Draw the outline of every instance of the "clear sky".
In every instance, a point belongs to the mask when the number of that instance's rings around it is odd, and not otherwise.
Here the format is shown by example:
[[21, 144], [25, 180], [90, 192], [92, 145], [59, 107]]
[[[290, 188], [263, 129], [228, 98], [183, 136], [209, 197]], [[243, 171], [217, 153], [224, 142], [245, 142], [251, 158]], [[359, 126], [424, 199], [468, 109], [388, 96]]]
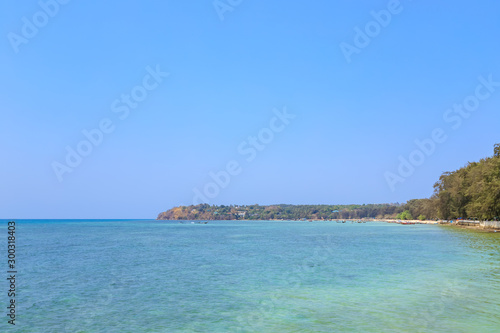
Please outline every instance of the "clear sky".
[[[275, 1], [253, 0], [190, 1], [80, 1], [30, 0], [21, 2], [3, 1], [0, 5], [0, 111], [0, 218], [155, 218], [158, 213], [178, 205], [189, 205], [203, 196], [211, 204], [338, 204], [404, 202], [413, 198], [429, 197], [440, 174], [493, 154], [493, 144], [500, 141], [500, 19], [500, 3], [493, 1], [329, 1]], [[428, 144], [419, 149], [415, 139]]]

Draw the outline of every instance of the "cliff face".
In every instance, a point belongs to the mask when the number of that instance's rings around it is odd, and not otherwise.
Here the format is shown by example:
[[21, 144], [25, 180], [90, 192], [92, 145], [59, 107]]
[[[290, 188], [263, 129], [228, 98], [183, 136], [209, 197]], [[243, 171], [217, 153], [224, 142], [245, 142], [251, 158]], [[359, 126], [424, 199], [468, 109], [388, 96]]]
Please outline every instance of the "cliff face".
[[158, 215], [157, 220], [231, 220], [243, 217], [245, 213], [238, 210], [237, 206], [209, 206], [207, 203], [195, 206], [185, 206], [175, 207]]
[[176, 207], [164, 212], [160, 213], [157, 219], [160, 220], [215, 220], [214, 216], [206, 212], [201, 212], [194, 208], [193, 206], [189, 207], [182, 206], [180, 207]]

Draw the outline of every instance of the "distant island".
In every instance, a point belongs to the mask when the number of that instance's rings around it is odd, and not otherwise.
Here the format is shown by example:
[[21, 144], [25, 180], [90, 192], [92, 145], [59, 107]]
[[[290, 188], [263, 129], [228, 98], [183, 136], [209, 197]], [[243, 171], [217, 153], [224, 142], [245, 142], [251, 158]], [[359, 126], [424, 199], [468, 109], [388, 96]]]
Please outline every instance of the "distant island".
[[444, 172], [434, 186], [434, 193], [432, 197], [425, 199], [413, 199], [404, 204], [395, 203], [383, 204], [343, 205], [292, 205], [282, 204], [263, 206], [257, 204], [253, 205], [214, 205], [204, 204], [175, 207], [159, 214], [157, 220], [305, 220], [364, 219], [369, 218], [373, 219], [430, 220], [451, 220], [456, 219], [485, 220], [500, 220], [500, 144], [494, 144], [494, 156], [482, 159], [478, 162], [470, 162], [464, 167], [452, 172]]

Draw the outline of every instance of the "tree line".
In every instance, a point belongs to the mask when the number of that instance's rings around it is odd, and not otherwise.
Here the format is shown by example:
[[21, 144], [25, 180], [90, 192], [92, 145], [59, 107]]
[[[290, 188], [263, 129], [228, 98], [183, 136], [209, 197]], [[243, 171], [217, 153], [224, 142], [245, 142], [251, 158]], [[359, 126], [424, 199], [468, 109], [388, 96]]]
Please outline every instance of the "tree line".
[[466, 219], [489, 220], [498, 220], [500, 216], [500, 144], [494, 144], [494, 156], [482, 159], [478, 162], [470, 162], [465, 166], [455, 171], [443, 173], [434, 185], [434, 194], [429, 199], [416, 199], [408, 201], [404, 207], [407, 216], [400, 215], [399, 217], [409, 219], [418, 217], [422, 219], [443, 219], [448, 220], [461, 218]]
[[227, 206], [223, 205], [218, 206], [214, 205], [202, 204], [194, 206], [184, 206], [176, 207], [160, 214], [157, 219], [176, 220], [285, 220], [315, 219], [317, 220], [338, 219], [386, 218], [392, 217], [403, 211], [403, 205], [397, 203], [395, 204], [378, 204], [356, 205], [293, 205], [283, 204], [266, 206], [257, 204], [253, 205], [231, 205]]

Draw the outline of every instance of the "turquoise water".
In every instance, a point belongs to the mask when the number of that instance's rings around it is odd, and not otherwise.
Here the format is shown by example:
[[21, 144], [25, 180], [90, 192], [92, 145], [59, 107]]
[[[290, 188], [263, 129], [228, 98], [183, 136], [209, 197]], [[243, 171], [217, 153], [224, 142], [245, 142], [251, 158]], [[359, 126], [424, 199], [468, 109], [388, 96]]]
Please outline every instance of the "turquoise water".
[[[17, 224], [18, 293], [17, 324], [14, 330], [7, 326], [5, 313], [0, 326], [16, 332], [498, 332], [500, 327], [500, 233], [485, 233], [432, 225], [401, 225], [378, 223], [358, 224], [327, 222], [258, 222], [212, 221], [207, 225], [160, 221], [69, 221], [19, 220]], [[5, 291], [0, 291], [6, 305], [7, 282], [2, 278]], [[6, 221], [2, 221], [1, 232], [6, 236]]]

